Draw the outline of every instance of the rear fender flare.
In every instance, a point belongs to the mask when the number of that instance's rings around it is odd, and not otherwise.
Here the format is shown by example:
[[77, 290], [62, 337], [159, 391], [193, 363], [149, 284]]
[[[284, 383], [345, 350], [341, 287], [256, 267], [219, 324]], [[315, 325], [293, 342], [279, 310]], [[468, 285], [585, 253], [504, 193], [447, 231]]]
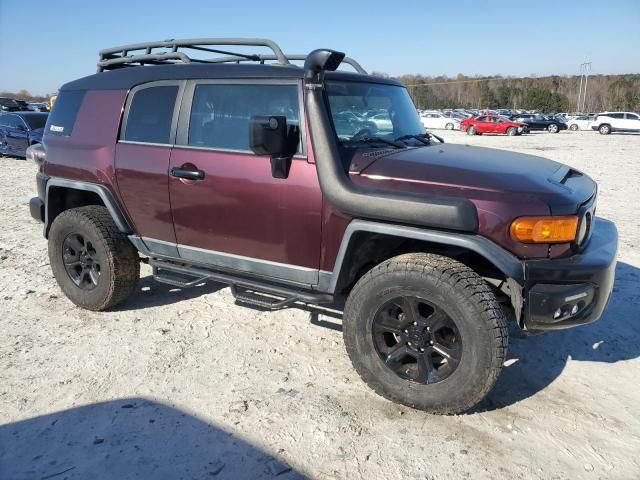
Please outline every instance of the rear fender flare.
[[47, 182], [46, 186], [45, 203], [45, 235], [46, 237], [50, 226], [49, 199], [51, 188], [59, 187], [72, 190], [76, 190], [92, 192], [98, 195], [107, 209], [114, 221], [117, 227], [122, 233], [129, 234], [133, 233], [133, 229], [123, 214], [118, 204], [113, 195], [106, 186], [92, 183], [56, 178], [50, 178]]

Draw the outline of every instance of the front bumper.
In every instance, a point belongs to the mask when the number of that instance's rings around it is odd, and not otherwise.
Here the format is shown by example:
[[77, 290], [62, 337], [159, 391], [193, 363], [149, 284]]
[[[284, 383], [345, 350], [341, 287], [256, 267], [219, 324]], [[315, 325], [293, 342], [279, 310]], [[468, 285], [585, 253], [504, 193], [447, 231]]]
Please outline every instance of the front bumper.
[[601, 316], [608, 302], [614, 284], [618, 239], [617, 230], [612, 222], [599, 218], [595, 218], [591, 238], [583, 251], [566, 258], [538, 260], [529, 260], [524, 262], [525, 272], [523, 323], [524, 329], [532, 331], [562, 329], [593, 322]]

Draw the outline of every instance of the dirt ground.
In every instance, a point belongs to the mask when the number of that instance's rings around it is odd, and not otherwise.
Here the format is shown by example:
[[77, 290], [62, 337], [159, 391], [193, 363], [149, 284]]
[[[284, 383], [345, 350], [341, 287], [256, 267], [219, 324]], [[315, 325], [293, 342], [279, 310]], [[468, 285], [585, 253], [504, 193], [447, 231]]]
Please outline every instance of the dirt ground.
[[296, 308], [267, 313], [237, 306], [227, 288], [212, 284], [185, 291], [154, 283], [146, 266], [136, 296], [116, 312], [92, 313], [75, 308], [62, 294], [51, 275], [41, 226], [29, 217], [27, 202], [34, 193], [35, 165], [18, 159], [0, 158], [0, 479], [195, 478], [440, 479], [640, 479], [640, 185], [640, 136], [566, 132], [512, 137], [484, 136], [471, 138], [459, 132], [442, 132], [447, 141], [493, 147], [541, 155], [583, 170], [600, 183], [598, 214], [616, 222], [620, 236], [619, 260], [613, 297], [604, 317], [594, 325], [526, 338], [513, 329], [508, 360], [496, 388], [474, 413], [441, 418], [395, 405], [373, 394], [354, 373], [342, 343], [339, 314]]

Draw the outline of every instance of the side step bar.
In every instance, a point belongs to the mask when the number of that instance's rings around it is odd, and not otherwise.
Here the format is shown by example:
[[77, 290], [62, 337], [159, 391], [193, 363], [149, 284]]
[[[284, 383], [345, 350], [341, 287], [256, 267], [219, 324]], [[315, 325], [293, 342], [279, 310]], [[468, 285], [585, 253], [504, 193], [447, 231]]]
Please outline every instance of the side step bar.
[[244, 303], [268, 310], [276, 310], [298, 302], [313, 304], [324, 304], [333, 302], [333, 296], [328, 294], [322, 294], [299, 290], [255, 280], [238, 277], [231, 274], [218, 272], [201, 267], [152, 258], [149, 262], [152, 268], [154, 277], [157, 281], [182, 288], [188, 288], [207, 281], [213, 281], [229, 285], [237, 302]]

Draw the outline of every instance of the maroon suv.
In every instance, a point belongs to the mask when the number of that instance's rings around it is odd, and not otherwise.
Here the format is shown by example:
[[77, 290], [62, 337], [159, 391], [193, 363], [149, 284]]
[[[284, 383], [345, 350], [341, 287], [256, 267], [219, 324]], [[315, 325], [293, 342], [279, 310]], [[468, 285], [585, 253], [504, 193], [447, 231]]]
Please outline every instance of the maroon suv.
[[[111, 309], [135, 292], [141, 260], [150, 263], [156, 280], [183, 287], [210, 280], [227, 283], [238, 301], [271, 310], [296, 303], [344, 305], [343, 330], [347, 351], [358, 373], [376, 392], [394, 401], [436, 413], [464, 412], [482, 399], [494, 385], [507, 353], [507, 317], [526, 331], [559, 329], [591, 322], [601, 316], [613, 286], [618, 233], [611, 222], [595, 217], [597, 190], [592, 178], [567, 166], [535, 156], [436, 142], [423, 128], [407, 90], [397, 81], [367, 75], [357, 63], [332, 50], [317, 50], [305, 57], [286, 55], [271, 40], [199, 39], [136, 44], [101, 51], [98, 73], [63, 85], [47, 124], [42, 148], [30, 148], [30, 156], [39, 163], [38, 194], [30, 203], [32, 217], [43, 222], [52, 269], [62, 291], [78, 306], [93, 310]], [[237, 45], [272, 49], [270, 55], [229, 52]], [[219, 56], [202, 60], [189, 55], [204, 51]], [[336, 71], [344, 59], [356, 72]], [[303, 68], [291, 64], [292, 59], [305, 59]]]

